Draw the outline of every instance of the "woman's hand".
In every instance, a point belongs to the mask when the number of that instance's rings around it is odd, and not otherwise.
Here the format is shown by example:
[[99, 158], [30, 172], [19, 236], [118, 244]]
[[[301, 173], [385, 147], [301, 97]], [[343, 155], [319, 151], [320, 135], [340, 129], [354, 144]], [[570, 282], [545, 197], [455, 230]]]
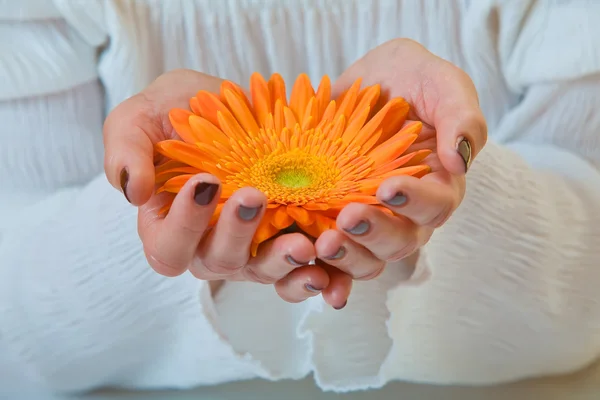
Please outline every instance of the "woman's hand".
[[189, 99], [201, 89], [218, 93], [222, 80], [189, 70], [177, 70], [161, 76], [144, 91], [120, 104], [107, 118], [104, 129], [105, 149], [105, 172], [112, 185], [123, 193], [130, 202], [139, 207], [138, 229], [148, 261], [158, 273], [168, 276], [177, 276], [188, 270], [197, 278], [210, 281], [229, 280], [246, 280], [263, 283], [273, 283], [280, 296], [286, 301], [298, 302], [316, 295], [329, 284], [329, 276], [322, 267], [315, 265], [316, 254], [313, 243], [300, 233], [282, 235], [261, 248], [256, 258], [250, 258], [251, 240], [266, 207], [266, 197], [253, 188], [242, 188], [228, 200], [215, 227], [209, 230], [208, 226], [220, 196], [220, 182], [212, 175], [200, 174], [189, 180], [177, 196], [167, 216], [159, 217], [157, 212], [165, 203], [165, 194], [154, 195], [154, 144], [159, 141], [176, 137], [168, 117], [169, 110], [176, 107], [187, 108]]
[[410, 119], [423, 121], [424, 127], [418, 140], [409, 151], [427, 148], [435, 150], [425, 161], [431, 166], [433, 172], [420, 179], [409, 176], [400, 176], [388, 179], [378, 189], [377, 196], [381, 204], [393, 211], [393, 217], [373, 207], [362, 204], [349, 204], [337, 217], [337, 229], [324, 232], [315, 244], [318, 257], [356, 279], [373, 279], [380, 274], [388, 263], [404, 259], [427, 243], [435, 228], [440, 227], [460, 204], [465, 192], [465, 173], [474, 157], [486, 143], [487, 131], [485, 120], [480, 110], [476, 90], [467, 74], [455, 66], [432, 54], [419, 44], [410, 40], [399, 39], [384, 44], [370, 52], [346, 71], [335, 84], [337, 94], [350, 86], [356, 79], [363, 78], [363, 83], [369, 85], [379, 83], [384, 93], [391, 97], [403, 97], [413, 106]]

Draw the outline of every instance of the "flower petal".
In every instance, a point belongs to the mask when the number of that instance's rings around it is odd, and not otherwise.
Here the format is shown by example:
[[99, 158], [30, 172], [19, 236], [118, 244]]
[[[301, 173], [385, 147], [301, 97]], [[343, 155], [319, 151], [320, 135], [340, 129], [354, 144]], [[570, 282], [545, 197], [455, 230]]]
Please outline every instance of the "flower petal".
[[308, 75], [303, 73], [298, 76], [293, 86], [290, 98], [290, 108], [294, 113], [299, 123], [301, 123], [307, 106], [310, 99], [315, 96], [315, 93], [309, 78]]
[[268, 84], [270, 95], [270, 100], [273, 107], [274, 107], [276, 102], [280, 100], [283, 106], [287, 106], [287, 102], [286, 87], [285, 83], [281, 75], [277, 73], [271, 74]]
[[[369, 107], [366, 107], [361, 110], [356, 110], [354, 118], [351, 120], [349, 120], [346, 128], [342, 136], [342, 137], [346, 143], [351, 143], [356, 137], [367, 120], [371, 111]], [[361, 146], [364, 144], [358, 140], [355, 144]]]
[[199, 141], [199, 137], [193, 131], [189, 123], [189, 118], [195, 114], [186, 110], [180, 109], [172, 109], [169, 113], [169, 119], [173, 128], [181, 138], [183, 140], [188, 143], [192, 144]]
[[234, 139], [242, 141], [248, 138], [243, 129], [239, 124], [235, 117], [227, 110], [224, 112], [219, 111], [217, 114], [217, 118], [219, 123], [219, 126], [223, 131], [230, 139]]
[[266, 213], [265, 215], [259, 224], [255, 233], [252, 240], [251, 254], [253, 257], [256, 256], [258, 247], [260, 244], [278, 234], [281, 231], [275, 227], [271, 224], [271, 220]]
[[400, 168], [386, 173], [378, 176], [375, 178], [382, 179], [387, 179], [391, 177], [404, 175], [417, 176], [419, 177], [430, 172], [431, 168], [427, 165], [418, 165], [416, 166], [412, 166]]
[[[378, 112], [364, 125], [354, 139], [355, 144], [361, 145], [364, 143], [381, 127], [386, 115], [399, 105], [406, 103], [405, 99], [399, 98], [395, 98], [384, 105], [382, 109]], [[345, 137], [344, 140], [348, 142], [350, 139]]]
[[168, 160], [168, 161], [155, 167], [155, 173], [158, 174], [167, 170], [169, 170], [175, 168], [184, 167], [188, 165], [186, 164], [178, 161], [172, 160]]
[[385, 164], [401, 156], [415, 141], [419, 136], [415, 134], [404, 134], [400, 136], [394, 137], [379, 145], [370, 152], [368, 153], [368, 157], [373, 160], [372, 168], [376, 168]]
[[318, 211], [327, 210], [329, 207], [330, 206], [326, 203], [316, 203], [311, 202], [304, 204], [302, 207], [310, 211]]
[[155, 184], [161, 184], [176, 176], [183, 174], [191, 174], [195, 175], [201, 172], [200, 170], [194, 167], [184, 166], [186, 167], [179, 167], [166, 170], [160, 172], [155, 174]]
[[413, 153], [416, 153], [414, 157], [407, 162], [406, 162], [405, 166], [411, 166], [420, 164], [423, 161], [432, 153], [432, 150], [428, 149], [421, 149], [423, 150], [418, 150]]
[[329, 103], [324, 111], [320, 121], [317, 125], [317, 129], [324, 129], [326, 125], [333, 121], [336, 111], [336, 101], [333, 100], [329, 102]]
[[319, 229], [320, 233], [322, 233], [327, 230], [336, 228], [336, 223], [335, 219], [331, 218], [328, 217], [322, 214], [316, 214], [315, 217], [315, 223]]
[[225, 91], [230, 90], [237, 94], [244, 102], [248, 109], [252, 110], [252, 106], [248, 98], [244, 89], [240, 86], [233, 82], [226, 80], [222, 82], [220, 89], [221, 100], [224, 104], [226, 102]]
[[281, 131], [285, 126], [286, 128], [286, 123], [284, 113], [284, 107], [287, 107], [282, 101], [278, 99], [275, 104], [273, 114], [274, 124], [276, 132], [277, 131]]
[[371, 86], [368, 86], [361, 90], [358, 96], [357, 103], [355, 110], [349, 119], [352, 120], [361, 109], [368, 107], [373, 110], [379, 99], [381, 91], [380, 84], [376, 84]]
[[203, 169], [203, 160], [212, 159], [212, 155], [203, 151], [195, 145], [190, 144], [176, 140], [166, 140], [157, 143], [154, 148], [161, 154], [173, 160], [181, 162], [199, 169]]
[[338, 118], [341, 114], [347, 119], [351, 116], [355, 108], [356, 103], [360, 89], [360, 86], [363, 79], [359, 78], [352, 85], [344, 94], [343, 100], [338, 100], [339, 106], [334, 118]]
[[168, 192], [173, 193], [178, 193], [181, 189], [195, 174], [188, 174], [186, 175], [180, 175], [170, 179], [166, 181], [164, 185], [158, 189], [156, 193]]
[[359, 155], [363, 156], [371, 150], [380, 140], [383, 131], [381, 128], [373, 134], [360, 148]]
[[258, 125], [251, 111], [246, 105], [241, 97], [237, 94], [230, 90], [225, 90], [224, 95], [230, 108], [237, 120], [240, 124], [247, 134], [257, 134], [259, 130]]
[[258, 73], [252, 73], [250, 81], [250, 88], [252, 103], [256, 117], [260, 125], [264, 127], [268, 114], [272, 113], [270, 94], [268, 85], [263, 76]]
[[383, 131], [382, 141], [387, 139], [392, 136], [401, 129], [407, 118], [410, 108], [409, 104], [407, 103], [405, 99], [400, 99], [404, 101], [399, 102], [395, 102], [381, 123], [381, 127]]
[[275, 208], [273, 213], [268, 212], [271, 219], [271, 224], [275, 227], [280, 230], [286, 229], [294, 223], [294, 219], [288, 214], [286, 210], [286, 206], [280, 206], [277, 208]]
[[370, 176], [378, 176], [386, 173], [396, 169], [403, 166], [412, 166], [417, 165], [427, 157], [432, 151], [428, 149], [424, 149], [409, 153], [398, 158], [371, 171]]
[[360, 193], [371, 196], [375, 195], [377, 190], [381, 184], [383, 180], [381, 179], [364, 179], [366, 180], [361, 180], [359, 183], [359, 189]]
[[230, 114], [230, 113], [226, 105], [215, 95], [207, 91], [202, 90], [197, 93], [196, 98], [195, 106], [198, 110], [195, 113], [205, 118], [213, 124], [219, 127], [218, 114], [219, 112], [226, 113]]
[[331, 99], [331, 82], [329, 76], [324, 75], [319, 85], [315, 96], [316, 100], [317, 111], [314, 116], [317, 122], [320, 122]]
[[319, 226], [315, 223], [314, 223], [310, 225], [306, 225], [299, 223], [297, 225], [300, 230], [305, 233], [314, 238], [318, 238], [322, 232], [320, 231]]
[[371, 204], [377, 204], [378, 200], [374, 196], [361, 194], [357, 193], [352, 193], [345, 196], [345, 197], [341, 199], [340, 203], [344, 203], [344, 205], [354, 202], [356, 203]]
[[223, 131], [206, 119], [202, 117], [195, 115], [191, 115], [189, 118], [189, 124], [198, 142], [200, 142], [212, 145], [214, 141], [216, 141], [226, 146], [229, 144], [229, 140]]
[[309, 225], [314, 222], [314, 218], [313, 213], [301, 207], [296, 206], [292, 205], [288, 205], [286, 210], [289, 215], [297, 222], [304, 225]]

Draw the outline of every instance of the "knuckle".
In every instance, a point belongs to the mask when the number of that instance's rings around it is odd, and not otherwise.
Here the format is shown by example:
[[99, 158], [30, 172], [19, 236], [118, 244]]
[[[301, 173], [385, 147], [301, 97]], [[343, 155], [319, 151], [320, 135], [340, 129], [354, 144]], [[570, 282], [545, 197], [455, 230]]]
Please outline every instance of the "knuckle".
[[205, 224], [199, 223], [194, 224], [192, 219], [187, 219], [179, 225], [179, 229], [186, 235], [194, 237], [202, 236], [207, 232], [207, 228]]
[[382, 258], [386, 263], [390, 263], [397, 262], [407, 257], [416, 251], [419, 247], [419, 243], [415, 234], [414, 237], [405, 242], [401, 248], [391, 253], [386, 255]]
[[152, 269], [161, 275], [169, 277], [175, 277], [180, 275], [187, 270], [187, 266], [178, 264], [179, 263], [168, 262], [161, 257], [158, 252], [150, 250], [144, 247], [144, 253], [148, 262]]
[[[202, 267], [212, 274], [223, 275], [225, 276], [234, 274], [241, 270], [246, 265], [243, 263], [237, 262], [233, 260], [221, 257], [208, 257], [201, 260]], [[200, 270], [203, 268], [198, 268], [194, 270]]]
[[454, 203], [448, 203], [443, 207], [441, 211], [437, 214], [427, 223], [424, 225], [436, 228], [440, 227], [447, 222], [447, 221], [451, 216], [455, 208]]
[[250, 281], [262, 284], [272, 284], [279, 280], [275, 277], [270, 276], [261, 271], [259, 271], [255, 268], [245, 268], [243, 271], [246, 278]]
[[381, 275], [385, 269], [386, 264], [383, 260], [381, 263], [379, 263], [375, 270], [365, 275], [357, 276], [353, 276], [353, 280], [366, 281], [375, 279]]

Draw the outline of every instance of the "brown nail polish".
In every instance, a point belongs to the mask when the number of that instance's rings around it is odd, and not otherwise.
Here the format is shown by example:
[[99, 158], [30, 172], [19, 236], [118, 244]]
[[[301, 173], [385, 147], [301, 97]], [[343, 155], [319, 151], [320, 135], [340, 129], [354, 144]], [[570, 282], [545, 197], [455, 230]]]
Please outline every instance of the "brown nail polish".
[[194, 193], [194, 199], [197, 204], [203, 206], [210, 204], [213, 200], [219, 188], [218, 184], [200, 182], [196, 187]]
[[129, 178], [129, 174], [127, 170], [127, 168], [123, 168], [120, 173], [120, 185], [123, 193], [127, 201], [131, 203], [127, 193], [127, 187]]
[[472, 160], [472, 148], [470, 143], [467, 139], [463, 137], [458, 143], [457, 146], [457, 151], [458, 153], [461, 157], [462, 158], [465, 165], [465, 170], [466, 172], [469, 168]]

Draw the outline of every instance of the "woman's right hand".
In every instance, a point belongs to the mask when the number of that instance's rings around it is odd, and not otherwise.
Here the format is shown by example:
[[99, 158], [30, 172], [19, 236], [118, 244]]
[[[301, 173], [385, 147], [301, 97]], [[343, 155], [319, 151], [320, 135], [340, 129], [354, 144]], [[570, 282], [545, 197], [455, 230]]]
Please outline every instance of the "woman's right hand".
[[105, 156], [105, 170], [108, 180], [133, 204], [139, 207], [138, 229], [148, 261], [154, 270], [165, 276], [177, 276], [188, 270], [197, 278], [208, 281], [231, 280], [244, 280], [274, 285], [280, 297], [289, 302], [299, 302], [318, 294], [327, 287], [327, 301], [334, 307], [342, 306], [350, 290], [351, 278], [330, 280], [328, 273], [319, 265], [314, 265], [316, 254], [312, 242], [302, 234], [296, 233], [281, 235], [260, 248], [256, 257], [250, 257], [251, 240], [266, 208], [266, 197], [254, 188], [243, 188], [231, 196], [224, 207], [218, 222], [212, 229], [207, 229], [220, 195], [220, 182], [210, 174], [199, 174], [189, 180], [177, 195], [166, 218], [159, 216], [158, 211], [166, 202], [165, 194], [154, 195], [154, 144], [159, 141], [178, 137], [167, 116], [171, 108], [188, 108], [189, 99], [201, 90], [218, 93], [223, 80], [190, 70], [176, 70], [161, 76], [142, 92], [121, 103], [107, 117], [104, 128]]

